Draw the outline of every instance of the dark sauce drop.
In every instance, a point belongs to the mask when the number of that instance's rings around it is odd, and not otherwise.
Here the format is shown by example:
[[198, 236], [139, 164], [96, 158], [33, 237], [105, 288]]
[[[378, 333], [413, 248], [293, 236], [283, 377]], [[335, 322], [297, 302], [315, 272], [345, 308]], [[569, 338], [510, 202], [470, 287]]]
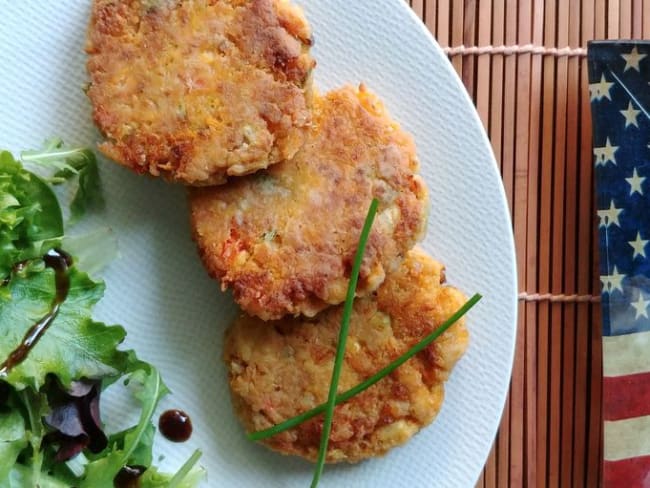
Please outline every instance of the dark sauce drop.
[[114, 486], [117, 488], [140, 488], [140, 478], [147, 468], [144, 466], [135, 465], [137, 466], [127, 466], [129, 465], [123, 467], [114, 479]]
[[161, 415], [159, 421], [159, 428], [164, 437], [173, 442], [185, 442], [190, 438], [193, 430], [191, 419], [185, 412], [178, 410], [168, 410]]
[[55, 272], [55, 279], [56, 293], [49, 312], [30, 328], [25, 335], [21, 343], [0, 366], [0, 377], [6, 376], [10, 370], [26, 359], [29, 353], [52, 323], [58, 314], [59, 309], [61, 305], [67, 297], [70, 285], [68, 270], [72, 263], [72, 257], [61, 250], [53, 249], [48, 252], [43, 258], [46, 267], [53, 269]]

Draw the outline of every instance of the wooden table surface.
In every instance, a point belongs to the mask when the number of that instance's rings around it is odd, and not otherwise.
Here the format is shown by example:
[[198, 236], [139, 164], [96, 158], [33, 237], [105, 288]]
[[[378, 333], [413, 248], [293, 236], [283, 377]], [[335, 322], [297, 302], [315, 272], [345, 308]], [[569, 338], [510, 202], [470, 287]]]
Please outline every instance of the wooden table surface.
[[[508, 55], [492, 52], [450, 56], [450, 61], [462, 79], [489, 134], [500, 169], [512, 215], [518, 268], [521, 297], [513, 378], [499, 433], [477, 486], [482, 488], [503, 487], [599, 487], [602, 455], [600, 294], [593, 181], [593, 159], [586, 57], [578, 50], [532, 54], [529, 49]], [[585, 48], [590, 39], [650, 38], [650, 0], [409, 0], [410, 5], [443, 47], [534, 46], [549, 48]]]

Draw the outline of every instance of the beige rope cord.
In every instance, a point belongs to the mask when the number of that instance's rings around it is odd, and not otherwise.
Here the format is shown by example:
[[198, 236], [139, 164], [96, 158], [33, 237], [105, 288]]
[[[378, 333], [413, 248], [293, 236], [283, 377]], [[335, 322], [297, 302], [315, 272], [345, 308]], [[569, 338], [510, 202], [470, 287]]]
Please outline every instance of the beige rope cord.
[[482, 46], [469, 46], [461, 45], [453, 47], [446, 47], [442, 50], [450, 57], [459, 56], [482, 55], [486, 54], [507, 56], [525, 54], [541, 55], [559, 57], [585, 57], [587, 54], [587, 49], [580, 47], [576, 48], [570, 47], [559, 48], [555, 47], [548, 47], [530, 44], [523, 45], [504, 45], [494, 46], [490, 45]]
[[601, 297], [593, 295], [580, 295], [574, 294], [570, 295], [560, 294], [555, 295], [550, 293], [544, 294], [535, 293], [533, 294], [523, 292], [518, 295], [519, 301], [530, 302], [540, 302], [563, 303], [601, 303]]

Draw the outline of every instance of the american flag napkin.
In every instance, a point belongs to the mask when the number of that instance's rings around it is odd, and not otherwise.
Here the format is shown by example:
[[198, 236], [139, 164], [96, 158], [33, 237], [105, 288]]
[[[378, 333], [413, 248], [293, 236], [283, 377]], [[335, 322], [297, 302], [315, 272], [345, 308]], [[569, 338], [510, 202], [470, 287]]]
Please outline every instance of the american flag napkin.
[[602, 286], [603, 339], [604, 488], [650, 488], [650, 92], [650, 42], [591, 42], [588, 49], [589, 71], [589, 86], [593, 123], [593, 141], [600, 254], [600, 278]]

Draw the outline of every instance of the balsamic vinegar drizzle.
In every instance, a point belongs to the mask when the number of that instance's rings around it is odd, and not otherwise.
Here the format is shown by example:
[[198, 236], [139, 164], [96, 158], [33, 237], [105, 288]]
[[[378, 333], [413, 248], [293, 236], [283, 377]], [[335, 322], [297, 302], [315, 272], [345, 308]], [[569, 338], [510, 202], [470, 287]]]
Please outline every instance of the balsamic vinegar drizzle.
[[168, 410], [161, 415], [159, 419], [159, 429], [164, 437], [173, 442], [186, 442], [191, 436], [193, 429], [191, 420], [188, 414], [180, 410]]
[[114, 486], [117, 488], [138, 488], [140, 485], [140, 478], [147, 468], [144, 466], [135, 465], [137, 466], [130, 466], [128, 465], [123, 467], [114, 479]]
[[[11, 369], [15, 367], [25, 360], [30, 352], [57, 317], [60, 307], [67, 298], [70, 286], [70, 281], [68, 270], [72, 263], [72, 257], [60, 249], [53, 249], [43, 256], [45, 267], [55, 270], [55, 279], [56, 293], [49, 312], [31, 327], [25, 335], [21, 343], [0, 366], [0, 379], [7, 376]], [[189, 439], [193, 429], [190, 417], [185, 412], [178, 410], [168, 410], [161, 415], [159, 422], [160, 431], [168, 439], [175, 442], [183, 442]], [[141, 486], [140, 479], [147, 467], [138, 465], [125, 465], [114, 478], [114, 487], [119, 488], [137, 488]], [[7, 286], [11, 280], [11, 276], [22, 269], [28, 262], [22, 262], [15, 265], [9, 276], [0, 281], [0, 286]], [[3, 388], [6, 384], [0, 380], [0, 407], [6, 401]]]
[[46, 267], [53, 269], [55, 272], [56, 295], [52, 303], [50, 311], [27, 331], [22, 342], [9, 356], [0, 366], [0, 378], [7, 376], [10, 370], [26, 359], [29, 353], [52, 323], [58, 314], [61, 305], [67, 297], [70, 285], [70, 281], [68, 273], [68, 269], [72, 264], [72, 259], [70, 255], [58, 249], [54, 249], [49, 251], [43, 258]]

